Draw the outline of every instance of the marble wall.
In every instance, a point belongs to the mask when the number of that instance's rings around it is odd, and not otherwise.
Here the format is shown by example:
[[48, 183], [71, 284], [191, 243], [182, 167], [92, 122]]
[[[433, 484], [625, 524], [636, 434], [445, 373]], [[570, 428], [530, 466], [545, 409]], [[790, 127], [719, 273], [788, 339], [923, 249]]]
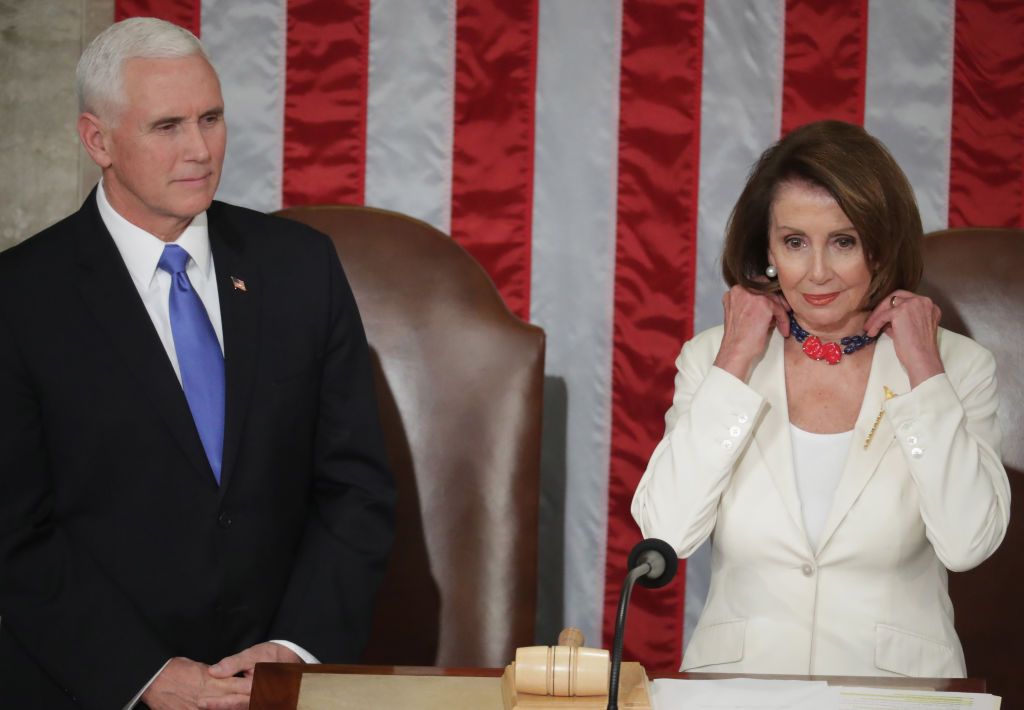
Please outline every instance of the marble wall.
[[0, 147], [0, 250], [13, 245], [77, 209], [99, 177], [99, 172], [79, 146], [76, 130], [77, 105], [74, 93], [74, 69], [83, 48], [96, 34], [112, 22], [114, 0], [0, 0]]

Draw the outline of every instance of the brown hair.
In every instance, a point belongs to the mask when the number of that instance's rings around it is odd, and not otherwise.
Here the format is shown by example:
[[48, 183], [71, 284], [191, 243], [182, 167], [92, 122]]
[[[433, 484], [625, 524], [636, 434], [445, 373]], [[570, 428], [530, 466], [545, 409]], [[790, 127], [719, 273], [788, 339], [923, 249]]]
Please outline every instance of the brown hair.
[[858, 126], [833, 120], [804, 124], [766, 150], [753, 168], [729, 219], [722, 261], [724, 279], [730, 287], [737, 284], [753, 291], [768, 292], [779, 290], [777, 282], [765, 282], [763, 276], [767, 263], [770, 210], [778, 187], [789, 180], [802, 180], [826, 189], [851, 221], [859, 234], [872, 278], [865, 308], [874, 308], [885, 295], [898, 288], [913, 290], [919, 283], [922, 271], [922, 224], [912, 189], [905, 175], [882, 143]]

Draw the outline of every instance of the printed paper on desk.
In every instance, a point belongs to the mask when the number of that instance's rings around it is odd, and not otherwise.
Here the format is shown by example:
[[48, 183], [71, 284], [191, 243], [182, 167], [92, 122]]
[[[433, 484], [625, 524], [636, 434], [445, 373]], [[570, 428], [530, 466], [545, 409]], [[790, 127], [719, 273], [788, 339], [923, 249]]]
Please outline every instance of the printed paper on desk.
[[652, 682], [652, 704], [654, 710], [839, 710], [839, 688], [829, 686], [823, 681], [741, 679], [702, 680], [658, 679]]
[[1001, 703], [1000, 697], [988, 694], [939, 692], [909, 689], [884, 689], [837, 686], [840, 693], [839, 710], [931, 710], [940, 708], [944, 710], [999, 710]]

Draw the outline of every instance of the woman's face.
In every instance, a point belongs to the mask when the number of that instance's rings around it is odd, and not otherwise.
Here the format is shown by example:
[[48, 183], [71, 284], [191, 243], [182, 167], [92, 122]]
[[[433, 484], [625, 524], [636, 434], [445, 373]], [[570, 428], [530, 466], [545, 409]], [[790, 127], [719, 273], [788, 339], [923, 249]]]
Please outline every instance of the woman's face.
[[779, 185], [770, 212], [768, 261], [777, 268], [779, 284], [799, 323], [813, 334], [840, 337], [859, 333], [868, 314], [863, 311], [871, 281], [871, 276], [859, 234], [830, 193], [822, 187], [804, 181], [792, 180]]

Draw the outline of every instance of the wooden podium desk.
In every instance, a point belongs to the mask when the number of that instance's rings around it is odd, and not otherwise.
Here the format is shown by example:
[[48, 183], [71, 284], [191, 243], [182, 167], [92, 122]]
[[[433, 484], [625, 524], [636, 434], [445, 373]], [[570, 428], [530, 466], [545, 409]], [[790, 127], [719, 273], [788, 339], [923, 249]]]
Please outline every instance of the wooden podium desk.
[[[261, 663], [256, 665], [249, 710], [296, 710], [301, 682], [303, 674], [343, 674], [450, 677], [469, 678], [501, 678], [504, 668], [454, 668], [394, 666], [324, 665]], [[716, 679], [743, 677], [774, 679], [824, 680], [833, 685], [910, 688], [940, 691], [985, 693], [986, 680], [974, 678], [957, 679], [878, 677], [744, 675], [709, 673], [677, 673], [650, 673], [650, 678]], [[502, 710], [500, 701], [495, 710]]]

